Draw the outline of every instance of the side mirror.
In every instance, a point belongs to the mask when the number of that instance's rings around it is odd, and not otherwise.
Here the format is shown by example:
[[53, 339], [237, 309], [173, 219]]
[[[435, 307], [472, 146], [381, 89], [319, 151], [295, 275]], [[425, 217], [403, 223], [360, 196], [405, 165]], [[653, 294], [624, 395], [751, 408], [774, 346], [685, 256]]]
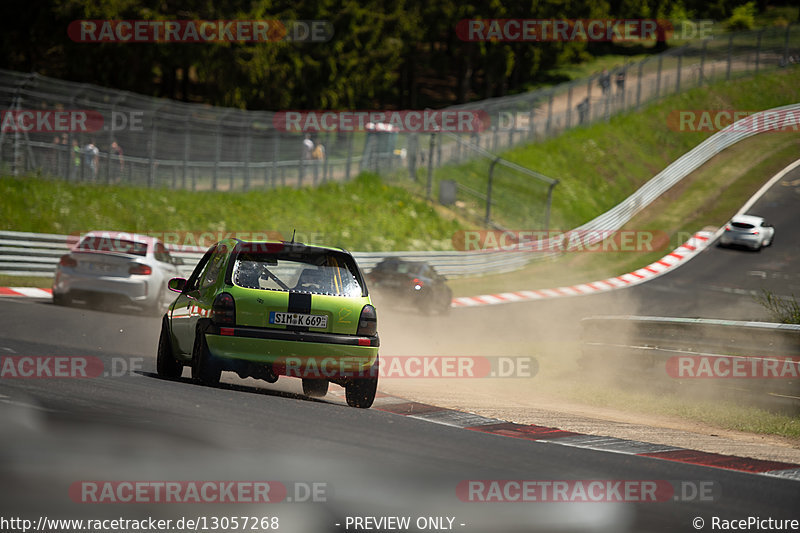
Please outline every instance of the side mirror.
[[168, 285], [169, 290], [178, 293], [182, 293], [186, 285], [187, 280], [184, 278], [173, 278], [169, 280]]

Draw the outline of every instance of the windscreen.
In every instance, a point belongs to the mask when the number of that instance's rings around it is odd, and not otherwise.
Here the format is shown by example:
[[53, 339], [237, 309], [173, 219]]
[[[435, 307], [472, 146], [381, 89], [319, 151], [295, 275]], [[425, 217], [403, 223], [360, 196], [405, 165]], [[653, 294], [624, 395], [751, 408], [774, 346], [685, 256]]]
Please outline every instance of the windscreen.
[[268, 290], [300, 292], [338, 296], [357, 297], [362, 295], [364, 291], [358, 281], [354, 265], [345, 255], [334, 252], [308, 254], [282, 253], [240, 252], [235, 260], [231, 277], [234, 284], [241, 287]]
[[751, 224], [742, 222], [734, 222], [730, 225], [738, 229], [752, 229], [755, 227]]

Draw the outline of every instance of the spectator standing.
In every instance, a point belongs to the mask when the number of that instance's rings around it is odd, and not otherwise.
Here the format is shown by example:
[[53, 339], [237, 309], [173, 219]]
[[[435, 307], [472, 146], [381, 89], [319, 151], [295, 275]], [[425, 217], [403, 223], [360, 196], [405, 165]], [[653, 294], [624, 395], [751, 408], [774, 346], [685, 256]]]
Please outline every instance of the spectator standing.
[[311, 138], [310, 134], [307, 133], [303, 141], [302, 160], [308, 160], [312, 159], [312, 155], [314, 150], [315, 144]]
[[99, 160], [99, 150], [93, 142], [89, 142], [84, 148], [84, 164], [90, 171], [90, 178], [94, 181], [97, 177], [97, 172]]
[[75, 178], [79, 178], [81, 163], [81, 149], [77, 139], [73, 139], [72, 144], [72, 152], [73, 164], [71, 165], [73, 177]]
[[617, 92], [620, 97], [624, 93], [625, 89], [626, 74], [624, 68], [616, 73], [615, 83], [616, 81]]
[[607, 69], [604, 68], [599, 78], [599, 84], [602, 90], [604, 96], [608, 94], [610, 87], [610, 75]]
[[589, 106], [589, 98], [587, 95], [577, 106], [577, 110], [579, 114], [579, 124], [583, 124], [586, 120], [588, 114]]
[[115, 141], [113, 141], [110, 148], [110, 155], [112, 158], [112, 162], [114, 170], [114, 181], [119, 183], [122, 179], [124, 170], [124, 164], [123, 151], [120, 145]]

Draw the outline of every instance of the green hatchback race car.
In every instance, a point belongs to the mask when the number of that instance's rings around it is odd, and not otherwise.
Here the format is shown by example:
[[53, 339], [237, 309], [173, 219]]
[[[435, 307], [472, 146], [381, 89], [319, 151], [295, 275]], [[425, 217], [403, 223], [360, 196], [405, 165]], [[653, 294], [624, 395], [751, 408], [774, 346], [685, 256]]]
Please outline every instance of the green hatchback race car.
[[206, 252], [188, 279], [174, 278], [169, 281], [170, 290], [180, 293], [163, 318], [157, 358], [157, 371], [161, 377], [178, 378], [185, 366], [190, 365], [193, 380], [208, 385], [218, 385], [222, 371], [234, 371], [242, 378], [251, 377], [274, 383], [281, 375], [301, 378], [304, 393], [309, 396], [325, 397], [330, 381], [345, 387], [347, 405], [363, 408], [371, 407], [377, 390], [379, 337], [377, 331], [377, 317], [361, 272], [351, 254], [344, 250], [292, 242], [251, 242], [229, 239], [218, 242]]

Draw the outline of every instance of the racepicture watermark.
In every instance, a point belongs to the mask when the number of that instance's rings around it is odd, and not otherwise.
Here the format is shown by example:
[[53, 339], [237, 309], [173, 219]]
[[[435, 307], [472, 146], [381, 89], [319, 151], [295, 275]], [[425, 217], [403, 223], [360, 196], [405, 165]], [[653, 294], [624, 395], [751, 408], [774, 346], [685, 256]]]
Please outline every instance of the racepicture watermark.
[[[745, 518], [731, 519], [725, 519], [718, 516], [712, 516], [710, 525], [712, 530], [735, 531], [795, 531], [800, 529], [800, 520], [794, 519], [777, 519], [770, 517], [765, 518], [758, 516], [749, 516]], [[698, 530], [703, 528], [705, 524], [705, 520], [701, 517], [696, 517], [692, 522], [693, 527]]]

